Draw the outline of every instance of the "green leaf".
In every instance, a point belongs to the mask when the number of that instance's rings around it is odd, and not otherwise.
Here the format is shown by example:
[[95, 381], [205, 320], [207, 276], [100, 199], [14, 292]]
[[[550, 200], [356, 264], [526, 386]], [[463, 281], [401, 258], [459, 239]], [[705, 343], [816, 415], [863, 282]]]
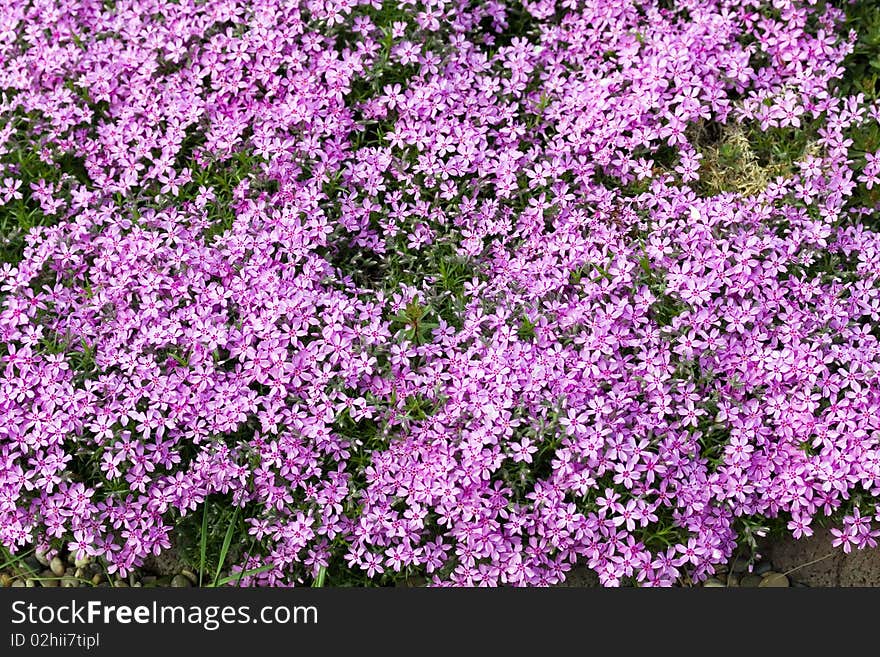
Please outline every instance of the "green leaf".
[[323, 566], [321, 566], [315, 579], [312, 585], [313, 588], [319, 588], [323, 587], [325, 583], [326, 573], [326, 568]]
[[208, 502], [206, 500], [203, 506], [203, 514], [200, 539], [200, 556], [199, 579], [199, 586], [202, 586], [203, 582], [203, 576], [205, 571], [206, 565], [207, 537]]
[[228, 527], [222, 544], [215, 575], [211, 586], [216, 587], [220, 579], [220, 575], [227, 556], [238, 517], [239, 509], [237, 506]]
[[32, 549], [16, 556], [13, 556], [6, 548], [2, 548], [2, 553], [7, 560], [2, 564], [0, 564], [0, 571], [4, 570], [11, 567], [19, 565], [26, 558], [36, 550]]
[[272, 570], [275, 566], [272, 564], [266, 564], [266, 565], [231, 575], [219, 580], [216, 584], [216, 586], [223, 586], [233, 581], [239, 581], [243, 578]]

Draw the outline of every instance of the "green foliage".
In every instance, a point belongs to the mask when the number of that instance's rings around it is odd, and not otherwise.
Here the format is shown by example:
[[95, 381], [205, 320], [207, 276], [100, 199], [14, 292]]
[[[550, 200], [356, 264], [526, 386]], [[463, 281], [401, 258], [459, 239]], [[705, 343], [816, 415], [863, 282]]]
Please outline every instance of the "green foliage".
[[880, 95], [880, 0], [858, 0], [845, 5], [847, 16], [846, 26], [851, 30], [855, 30], [858, 36], [854, 49], [845, 62], [846, 73], [842, 90], [848, 93], [864, 93], [867, 98], [874, 99]]

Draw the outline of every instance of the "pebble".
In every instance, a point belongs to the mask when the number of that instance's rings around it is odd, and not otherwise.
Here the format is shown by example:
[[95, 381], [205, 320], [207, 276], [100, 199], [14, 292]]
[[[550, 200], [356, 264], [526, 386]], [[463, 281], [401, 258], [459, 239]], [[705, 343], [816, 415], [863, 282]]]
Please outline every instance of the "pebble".
[[54, 557], [49, 564], [49, 568], [53, 574], [59, 577], [65, 574], [65, 570], [66, 570], [64, 562], [58, 557]]
[[768, 572], [761, 581], [759, 585], [761, 587], [789, 587], [790, 584], [787, 576], [781, 573]]
[[755, 574], [764, 575], [768, 573], [773, 570], [772, 562], [768, 561], [761, 561], [755, 566], [754, 570]]
[[13, 580], [11, 576], [5, 573], [0, 574], [0, 587], [7, 588], [5, 587], [10, 587], [13, 582]]
[[53, 573], [47, 570], [41, 573], [40, 577], [45, 579], [40, 580], [40, 585], [47, 588], [52, 587], [57, 587], [59, 584], [59, 580], [55, 578]]
[[92, 577], [91, 581], [95, 586], [99, 585], [102, 581], [102, 579], [103, 579], [101, 574], [96, 574]]
[[737, 575], [731, 574], [723, 578], [723, 580], [727, 587], [740, 587], [740, 579]]
[[61, 579], [61, 586], [65, 588], [71, 588], [81, 586], [79, 581], [76, 577], [66, 576]]
[[77, 568], [74, 573], [74, 577], [79, 578], [85, 578], [85, 571], [81, 568]]
[[198, 579], [196, 575], [192, 572], [188, 570], [181, 570], [180, 574], [184, 576], [194, 585], [198, 584]]
[[113, 586], [117, 588], [128, 588], [128, 584], [123, 580], [116, 580], [113, 582]]
[[170, 584], [172, 588], [173, 587], [182, 588], [191, 586], [189, 579], [181, 574], [178, 574], [173, 577]]
[[82, 559], [75, 559], [73, 562], [74, 566], [79, 569], [85, 568], [87, 566], [91, 563], [91, 558], [87, 555]]
[[37, 585], [37, 580], [36, 580], [32, 578], [27, 578], [25, 581], [25, 586], [29, 588], [35, 588]]
[[26, 583], [19, 579], [12, 581], [11, 587], [16, 588], [26, 587]]
[[762, 579], [760, 576], [752, 574], [747, 574], [741, 579], [740, 585], [747, 588], [758, 587], [761, 583]]
[[706, 588], [725, 588], [725, 584], [721, 581], [715, 578], [710, 578], [704, 582], [703, 587]]
[[47, 567], [51, 564], [47, 557], [45, 552], [37, 550], [34, 554], [35, 558], [40, 565]]

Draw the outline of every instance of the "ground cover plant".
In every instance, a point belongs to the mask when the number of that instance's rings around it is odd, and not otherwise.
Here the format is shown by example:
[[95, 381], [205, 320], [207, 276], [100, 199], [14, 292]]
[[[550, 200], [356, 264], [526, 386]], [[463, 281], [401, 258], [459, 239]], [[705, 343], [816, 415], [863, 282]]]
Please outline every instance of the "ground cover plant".
[[789, 0], [536, 0], [6, 0], [0, 19], [0, 542], [12, 562], [29, 550], [93, 559], [122, 577], [175, 544], [189, 544], [205, 582], [249, 585], [388, 584], [416, 575], [437, 586], [560, 584], [577, 562], [595, 571], [604, 585], [664, 586], [701, 581], [768, 531], [831, 531], [842, 550], [876, 545], [880, 480], [880, 234], [875, 213], [880, 192], [880, 104], [876, 101], [880, 15], [876, 4]]

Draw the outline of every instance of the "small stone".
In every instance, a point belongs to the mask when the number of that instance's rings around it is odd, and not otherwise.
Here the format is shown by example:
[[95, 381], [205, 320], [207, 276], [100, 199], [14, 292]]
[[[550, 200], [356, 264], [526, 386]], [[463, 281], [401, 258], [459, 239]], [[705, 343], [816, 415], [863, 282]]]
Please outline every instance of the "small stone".
[[117, 588], [128, 588], [128, 584], [123, 580], [116, 580], [113, 582], [113, 586]]
[[73, 563], [76, 568], [83, 569], [91, 563], [91, 558], [87, 554], [84, 558], [80, 559], [74, 559]]
[[191, 583], [188, 578], [181, 574], [178, 574], [173, 577], [170, 583], [171, 587], [182, 588], [191, 586]]
[[723, 580], [727, 587], [740, 587], [740, 579], [738, 576], [731, 573], [727, 577], [723, 578]]
[[11, 586], [13, 580], [11, 576], [3, 572], [0, 576], [0, 587], [6, 588]]
[[77, 568], [74, 573], [74, 577], [82, 579], [85, 579], [85, 570], [82, 568]]
[[742, 557], [738, 557], [733, 563], [731, 568], [733, 573], [743, 573], [747, 572], [749, 564], [749, 559]]
[[35, 588], [37, 585], [37, 580], [36, 580], [32, 578], [27, 578], [25, 581], [25, 586], [29, 588]]
[[128, 582], [131, 587], [135, 586], [138, 580], [134, 572], [133, 572], [129, 574]]
[[198, 579], [196, 575], [192, 572], [188, 570], [181, 570], [180, 574], [184, 576], [194, 585], [198, 584]]
[[157, 586], [162, 587], [167, 587], [171, 585], [171, 578], [167, 576], [163, 576], [158, 578], [157, 582]]
[[55, 578], [53, 572], [46, 570], [40, 574], [41, 579], [40, 582], [41, 586], [49, 588], [50, 587], [57, 587], [59, 584], [59, 580]]
[[155, 587], [157, 584], [157, 580], [158, 578], [154, 575], [146, 575], [141, 578], [141, 583], [143, 587]]
[[26, 587], [26, 586], [25, 582], [19, 579], [16, 579], [18, 580], [14, 580], [11, 584], [11, 587], [16, 588]]
[[100, 584], [101, 583], [103, 578], [101, 574], [95, 574], [91, 579], [92, 583], [96, 586]]
[[774, 569], [771, 562], [765, 560], [757, 563], [754, 569], [754, 573], [760, 575], [764, 575], [768, 573]]
[[715, 578], [710, 578], [704, 582], [703, 587], [706, 588], [725, 588], [725, 584], [721, 581]]
[[59, 577], [65, 574], [65, 565], [63, 561], [58, 557], [54, 557], [50, 562], [49, 567], [53, 574]]
[[64, 588], [68, 588], [79, 587], [80, 583], [78, 579], [74, 577], [68, 576], [64, 576], [61, 581], [61, 586]]
[[38, 550], [33, 554], [36, 560], [41, 566], [49, 567], [50, 563], [49, 559], [47, 557], [45, 552]]
[[789, 587], [790, 584], [787, 576], [781, 573], [768, 572], [763, 578], [759, 585], [761, 587]]
[[748, 588], [758, 587], [761, 583], [762, 579], [760, 576], [752, 574], [748, 574], [743, 576], [740, 582], [740, 586]]

